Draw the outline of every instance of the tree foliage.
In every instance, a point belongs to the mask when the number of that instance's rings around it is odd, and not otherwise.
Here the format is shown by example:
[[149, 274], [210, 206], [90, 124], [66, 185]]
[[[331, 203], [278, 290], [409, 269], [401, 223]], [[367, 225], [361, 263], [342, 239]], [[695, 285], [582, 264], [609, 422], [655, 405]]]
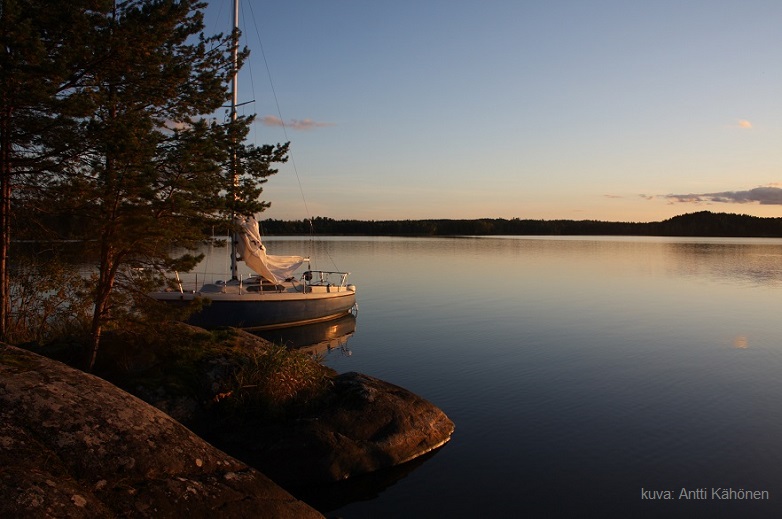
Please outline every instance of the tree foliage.
[[[160, 282], [163, 271], [192, 269], [199, 258], [190, 254], [171, 254], [177, 250], [192, 250], [205, 241], [204, 230], [216, 225], [229, 226], [231, 213], [254, 214], [269, 205], [260, 199], [263, 184], [273, 172], [272, 163], [286, 160], [287, 145], [255, 146], [244, 143], [253, 117], [240, 117], [233, 121], [220, 121], [214, 116], [228, 100], [228, 82], [235, 70], [232, 54], [237, 34], [204, 35], [202, 9], [206, 5], [195, 0], [127, 0], [114, 2], [86, 1], [82, 3], [49, 5], [50, 9], [75, 19], [82, 31], [71, 31], [61, 40], [64, 47], [74, 43], [67, 57], [71, 80], [59, 94], [43, 92], [43, 99], [66, 99], [80, 111], [62, 109], [55, 112], [68, 124], [70, 157], [44, 169], [32, 184], [36, 189], [19, 190], [16, 201], [32, 214], [64, 217], [72, 222], [70, 238], [82, 240], [84, 257], [96, 264], [93, 282], [92, 351], [90, 365], [94, 362], [103, 328], [133, 317], [127, 310], [130, 300], [150, 285], [137, 283], [140, 278], [149, 283]], [[61, 145], [57, 136], [38, 136], [48, 148]], [[141, 276], [129, 276], [133, 269], [145, 268]], [[241, 51], [238, 66], [247, 57], [247, 50]], [[233, 167], [233, 151], [239, 162]]]
[[439, 236], [472, 235], [496, 236], [501, 235], [536, 235], [555, 236], [572, 235], [680, 236], [735, 237], [782, 237], [782, 218], [764, 218], [745, 215], [718, 213], [703, 211], [677, 216], [664, 221], [643, 223], [633, 222], [613, 222], [590, 220], [548, 220], [487, 218], [483, 219], [460, 220], [448, 219], [363, 221], [359, 220], [339, 220], [323, 217], [316, 217], [312, 220], [294, 221], [267, 220], [262, 223], [265, 233], [283, 235], [307, 235], [313, 228], [321, 234], [379, 236]]
[[[40, 0], [0, 0], [0, 192], [3, 196], [0, 209], [0, 339], [5, 338], [9, 322], [9, 255], [12, 231], [19, 224], [29, 224], [31, 219], [25, 210], [12, 210], [14, 199], [20, 197], [35, 198], [44, 176], [58, 173], [79, 152], [78, 117], [85, 115], [85, 106], [72, 94], [82, 78], [79, 72], [92, 63], [94, 58], [86, 49], [85, 37], [89, 34], [90, 13], [101, 6], [105, 9], [111, 3], [104, 0], [74, 0], [65, 8]], [[13, 218], [14, 214], [24, 214], [24, 218]]]

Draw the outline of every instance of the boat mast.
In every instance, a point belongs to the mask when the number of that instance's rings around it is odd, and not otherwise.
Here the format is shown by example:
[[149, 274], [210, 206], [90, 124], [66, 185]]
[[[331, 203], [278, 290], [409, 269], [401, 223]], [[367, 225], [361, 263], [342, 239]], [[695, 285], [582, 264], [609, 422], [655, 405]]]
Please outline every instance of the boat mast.
[[[232, 126], [234, 126], [237, 119], [238, 89], [238, 49], [239, 43], [238, 39], [239, 17], [239, 0], [233, 0], [234, 17], [233, 36], [232, 63], [233, 67], [232, 90], [232, 97], [231, 110], [230, 114]], [[234, 139], [231, 160], [231, 166], [233, 206], [231, 214], [231, 222], [235, 225], [235, 205], [238, 195], [238, 177], [237, 148], [238, 144]], [[238, 240], [238, 231], [233, 231], [231, 238], [231, 280], [238, 280], [237, 244]]]

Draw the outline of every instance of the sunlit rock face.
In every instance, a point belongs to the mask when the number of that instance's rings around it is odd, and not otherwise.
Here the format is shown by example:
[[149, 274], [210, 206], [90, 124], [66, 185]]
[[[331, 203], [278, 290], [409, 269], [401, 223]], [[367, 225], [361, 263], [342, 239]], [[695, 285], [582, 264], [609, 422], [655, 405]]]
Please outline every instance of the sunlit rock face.
[[336, 481], [401, 464], [434, 450], [448, 442], [454, 430], [454, 424], [443, 411], [424, 399], [398, 386], [358, 373], [346, 373], [336, 377], [333, 390], [327, 402], [316, 411], [297, 421], [294, 427], [265, 426], [257, 423], [243, 429], [236, 429], [222, 435], [223, 447], [283, 485], [300, 485], [310, 482]]
[[319, 513], [291, 496], [262, 474], [211, 446], [165, 414], [103, 380], [24, 350], [0, 344], [0, 496], [0, 517], [256, 517], [293, 518], [322, 517]]

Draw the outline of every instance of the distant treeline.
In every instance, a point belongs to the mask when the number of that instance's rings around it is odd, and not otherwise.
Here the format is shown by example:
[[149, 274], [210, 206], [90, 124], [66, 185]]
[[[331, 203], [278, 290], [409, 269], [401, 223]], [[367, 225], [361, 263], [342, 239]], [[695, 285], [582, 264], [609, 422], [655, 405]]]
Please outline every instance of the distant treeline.
[[323, 217], [316, 217], [312, 220], [287, 221], [270, 219], [262, 221], [263, 232], [268, 235], [294, 235], [309, 234], [312, 230], [321, 235], [411, 236], [490, 235], [608, 235], [718, 237], [782, 237], [782, 218], [764, 218], [751, 216], [704, 211], [674, 217], [665, 221], [648, 223], [559, 220], [503, 219], [478, 219], [466, 220], [438, 219], [416, 220], [339, 220]]

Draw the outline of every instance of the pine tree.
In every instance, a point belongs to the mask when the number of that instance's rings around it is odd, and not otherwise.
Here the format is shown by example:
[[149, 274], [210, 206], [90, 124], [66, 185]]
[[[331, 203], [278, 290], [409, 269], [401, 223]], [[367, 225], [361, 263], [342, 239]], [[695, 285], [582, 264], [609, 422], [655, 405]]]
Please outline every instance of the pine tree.
[[[198, 259], [189, 255], [172, 257], [172, 247], [193, 248], [206, 239], [202, 231], [216, 222], [226, 223], [232, 211], [251, 215], [268, 205], [258, 199], [267, 176], [275, 172], [269, 165], [285, 159], [287, 145], [255, 147], [243, 144], [252, 118], [243, 117], [224, 124], [211, 116], [228, 100], [227, 81], [234, 73], [231, 53], [237, 35], [203, 37], [202, 4], [194, 0], [129, 0], [118, 4], [95, 29], [100, 36], [93, 53], [102, 57], [100, 66], [91, 71], [89, 85], [81, 91], [94, 107], [94, 114], [82, 122], [87, 150], [58, 187], [57, 194], [72, 202], [68, 210], [83, 222], [85, 245], [94, 243], [98, 266], [95, 284], [89, 367], [94, 365], [103, 327], [123, 315], [116, 313], [129, 286], [119, 282], [124, 266], [144, 266], [155, 271], [192, 268]], [[229, 168], [234, 148], [239, 160], [239, 181], [235, 187]]]
[[[266, 177], [276, 172], [271, 166], [286, 159], [287, 145], [257, 146], [244, 144], [253, 117], [242, 117], [224, 123], [214, 116], [228, 100], [228, 81], [235, 69], [232, 53], [239, 34], [204, 36], [202, 11], [205, 5], [195, 0], [86, 0], [54, 6], [46, 1], [26, 15], [15, 14], [36, 3], [31, 0], [1, 0], [3, 4], [3, 40], [19, 50], [22, 35], [38, 56], [49, 56], [53, 87], [32, 95], [38, 78], [32, 73], [26, 76], [3, 73], [3, 109], [15, 112], [22, 103], [38, 103], [58, 121], [58, 131], [28, 130], [10, 116], [1, 121], [15, 132], [10, 140], [13, 150], [34, 149], [40, 156], [53, 158], [17, 197], [31, 211], [69, 219], [72, 237], [82, 239], [84, 258], [95, 262], [89, 369], [93, 367], [103, 330], [129, 316], [125, 309], [138, 289], [125, 274], [132, 267], [145, 267], [144, 273], [191, 269], [200, 258], [188, 254], [173, 256], [172, 250], [194, 249], [207, 239], [203, 231], [217, 224], [230, 225], [230, 214], [255, 214], [269, 205], [259, 199]], [[53, 48], [36, 49], [31, 41], [45, 30], [45, 18], [58, 16], [71, 22]], [[27, 173], [14, 152], [1, 164], [10, 179]], [[8, 28], [26, 17], [29, 22], [23, 31]], [[248, 54], [245, 50], [238, 53], [238, 67]], [[32, 59], [23, 58], [17, 68], [25, 68]], [[17, 8], [13, 17], [6, 15], [8, 5]], [[19, 136], [24, 133], [31, 135], [29, 144]], [[43, 4], [60, 13], [45, 12]], [[239, 163], [232, 165], [234, 151]]]
[[93, 56], [87, 51], [83, 35], [89, 35], [91, 13], [111, 5], [109, 0], [75, 0], [62, 4], [38, 0], [0, 0], [0, 192], [2, 200], [0, 209], [0, 340], [7, 339], [9, 307], [9, 253], [11, 246], [14, 200], [36, 198], [39, 188], [76, 156], [79, 150], [78, 121], [88, 107], [78, 101], [74, 95], [82, 79], [81, 71], [92, 66]]

